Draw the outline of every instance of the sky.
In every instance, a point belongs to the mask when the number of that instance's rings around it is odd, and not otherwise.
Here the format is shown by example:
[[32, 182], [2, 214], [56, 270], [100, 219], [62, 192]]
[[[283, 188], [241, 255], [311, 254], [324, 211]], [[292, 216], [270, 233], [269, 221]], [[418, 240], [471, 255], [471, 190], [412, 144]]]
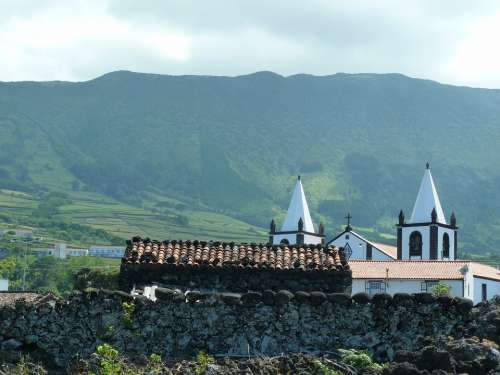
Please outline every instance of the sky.
[[241, 75], [266, 70], [287, 76], [302, 73], [325, 75], [339, 73], [401, 73], [413, 77], [430, 79], [449, 84], [500, 89], [500, 1], [417, 0], [344, 0], [196, 0], [0, 0], [0, 81], [45, 80], [86, 81], [112, 71], [121, 70], [163, 74]]

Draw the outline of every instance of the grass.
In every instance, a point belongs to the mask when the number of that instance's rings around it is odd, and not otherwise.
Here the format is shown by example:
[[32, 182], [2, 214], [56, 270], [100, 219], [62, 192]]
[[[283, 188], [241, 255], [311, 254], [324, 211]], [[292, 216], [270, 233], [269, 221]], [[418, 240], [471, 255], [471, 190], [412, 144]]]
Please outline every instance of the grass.
[[[154, 211], [155, 201], [148, 201], [141, 207], [137, 207], [124, 203], [116, 201], [100, 194], [87, 192], [74, 192], [69, 195], [70, 203], [59, 207], [59, 213], [52, 218], [62, 221], [90, 226], [96, 229], [100, 229], [124, 239], [128, 239], [136, 235], [158, 239], [185, 239], [218, 240], [253, 242], [261, 242], [266, 240], [266, 230], [222, 214], [200, 209], [183, 209], [182, 211], [166, 208]], [[39, 201], [33, 195], [7, 190], [0, 190], [0, 206], [4, 218], [14, 219], [15, 223], [8, 224], [4, 221], [4, 228], [22, 226], [23, 218], [27, 218], [37, 208]], [[49, 232], [42, 230], [36, 230], [36, 235], [43, 236], [46, 241], [50, 242], [58, 240]], [[176, 224], [175, 219], [180, 214], [188, 219], [188, 223], [184, 225]], [[91, 245], [87, 243], [75, 243], [75, 245]], [[167, 200], [162, 196], [161, 201]], [[175, 203], [179, 201], [170, 200]]]

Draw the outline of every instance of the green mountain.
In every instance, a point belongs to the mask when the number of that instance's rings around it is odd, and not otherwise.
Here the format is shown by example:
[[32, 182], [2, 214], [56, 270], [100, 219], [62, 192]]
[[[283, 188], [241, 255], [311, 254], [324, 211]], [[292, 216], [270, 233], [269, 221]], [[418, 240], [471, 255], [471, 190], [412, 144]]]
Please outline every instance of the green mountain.
[[[500, 158], [500, 91], [451, 86], [394, 74], [337, 74], [329, 76], [298, 75], [285, 77], [269, 72], [233, 77], [153, 75], [119, 71], [85, 82], [24, 82], [0, 83], [0, 188], [25, 192], [40, 205], [48, 191], [66, 192], [73, 201], [72, 206], [66, 203], [54, 214], [68, 221], [79, 219], [83, 203], [92, 195], [92, 206], [101, 213], [118, 206], [142, 212], [127, 231], [120, 232], [90, 215], [80, 222], [125, 237], [135, 230], [141, 233], [143, 219], [158, 227], [152, 233], [164, 236], [198, 235], [209, 238], [222, 238], [232, 225], [239, 227], [227, 238], [265, 239], [265, 229], [272, 217], [282, 218], [297, 174], [301, 173], [315, 221], [324, 220], [329, 236], [340, 231], [347, 210], [353, 214], [355, 227], [373, 228], [372, 238], [394, 235], [397, 214], [402, 207], [409, 217], [426, 162], [430, 162], [446, 216], [456, 211], [463, 249], [481, 252], [495, 250], [500, 239], [500, 170], [497, 163]], [[210, 216], [212, 232], [204, 232], [203, 214]], [[196, 233], [188, 229], [194, 223], [199, 226]]]

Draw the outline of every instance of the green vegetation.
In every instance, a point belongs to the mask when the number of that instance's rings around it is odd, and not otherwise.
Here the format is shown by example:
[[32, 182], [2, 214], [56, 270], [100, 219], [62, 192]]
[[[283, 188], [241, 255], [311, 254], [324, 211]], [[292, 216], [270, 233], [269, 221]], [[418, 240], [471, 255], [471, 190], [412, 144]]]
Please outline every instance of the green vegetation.
[[300, 75], [285, 77], [266, 72], [237, 77], [181, 77], [115, 72], [88, 82], [78, 83], [0, 83], [0, 189], [0, 222], [7, 226], [31, 226], [48, 238], [64, 240], [74, 244], [114, 243], [137, 234], [157, 238], [190, 238], [264, 242], [270, 218], [282, 219], [297, 174], [301, 172], [315, 222], [324, 221], [329, 236], [341, 229], [346, 211], [353, 213], [355, 228], [371, 228], [373, 240], [392, 241], [397, 213], [402, 207], [409, 218], [426, 160], [430, 161], [447, 216], [454, 210], [461, 228], [460, 237], [461, 249], [472, 253], [497, 252], [496, 245], [500, 239], [500, 201], [496, 199], [500, 184], [500, 172], [493, 161], [500, 157], [496, 141], [500, 136], [500, 91], [442, 85], [430, 81], [413, 79], [396, 74], [339, 74], [322, 77]]
[[386, 365], [381, 364], [374, 362], [371, 356], [366, 352], [353, 349], [339, 349], [341, 355], [342, 361], [347, 364], [352, 366], [358, 370], [366, 370], [377, 373], [381, 373], [386, 366]]
[[203, 352], [199, 352], [197, 356], [197, 358], [195, 370], [195, 374], [197, 375], [201, 375], [205, 374], [209, 364], [214, 364], [215, 362], [215, 358]]
[[120, 375], [122, 372], [122, 365], [119, 358], [119, 352], [114, 347], [110, 345], [105, 343], [105, 344], [98, 346], [96, 352], [100, 358], [100, 368], [99, 375]]
[[443, 296], [448, 296], [450, 293], [451, 289], [451, 285], [445, 283], [441, 281], [439, 281], [433, 288], [432, 286], [431, 292], [434, 296], [438, 297]]
[[123, 302], [122, 307], [123, 312], [123, 316], [122, 319], [124, 324], [127, 328], [131, 329], [133, 325], [133, 318], [135, 310], [135, 305], [132, 301], [131, 303]]
[[316, 360], [312, 363], [314, 363], [314, 367], [318, 375], [342, 375], [342, 372], [339, 371], [331, 368], [327, 365], [323, 363], [319, 360]]
[[50, 256], [38, 258], [31, 256], [27, 256], [27, 266], [24, 257], [20, 254], [14, 254], [0, 260], [0, 277], [9, 279], [9, 288], [12, 290], [23, 290], [23, 274], [26, 266], [26, 279], [24, 289], [45, 292], [50, 291], [57, 294], [63, 295], [70, 292], [74, 289], [83, 289], [90, 286], [101, 288], [117, 289], [117, 279], [119, 268], [119, 259], [108, 259], [89, 257], [73, 257], [62, 260]]

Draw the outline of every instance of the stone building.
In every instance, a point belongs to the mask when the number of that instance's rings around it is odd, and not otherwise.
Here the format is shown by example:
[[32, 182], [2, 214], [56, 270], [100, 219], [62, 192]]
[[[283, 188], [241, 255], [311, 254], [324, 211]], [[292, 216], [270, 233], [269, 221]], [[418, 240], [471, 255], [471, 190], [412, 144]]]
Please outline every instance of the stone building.
[[326, 248], [320, 245], [267, 245], [190, 241], [168, 241], [160, 242], [136, 237], [128, 241], [120, 272], [120, 285], [123, 290], [129, 291], [135, 287], [142, 288], [153, 285], [178, 288], [188, 290], [239, 292], [287, 289], [293, 291], [350, 292], [351, 282], [351, 272], [345, 258], [343, 251], [331, 246]]

